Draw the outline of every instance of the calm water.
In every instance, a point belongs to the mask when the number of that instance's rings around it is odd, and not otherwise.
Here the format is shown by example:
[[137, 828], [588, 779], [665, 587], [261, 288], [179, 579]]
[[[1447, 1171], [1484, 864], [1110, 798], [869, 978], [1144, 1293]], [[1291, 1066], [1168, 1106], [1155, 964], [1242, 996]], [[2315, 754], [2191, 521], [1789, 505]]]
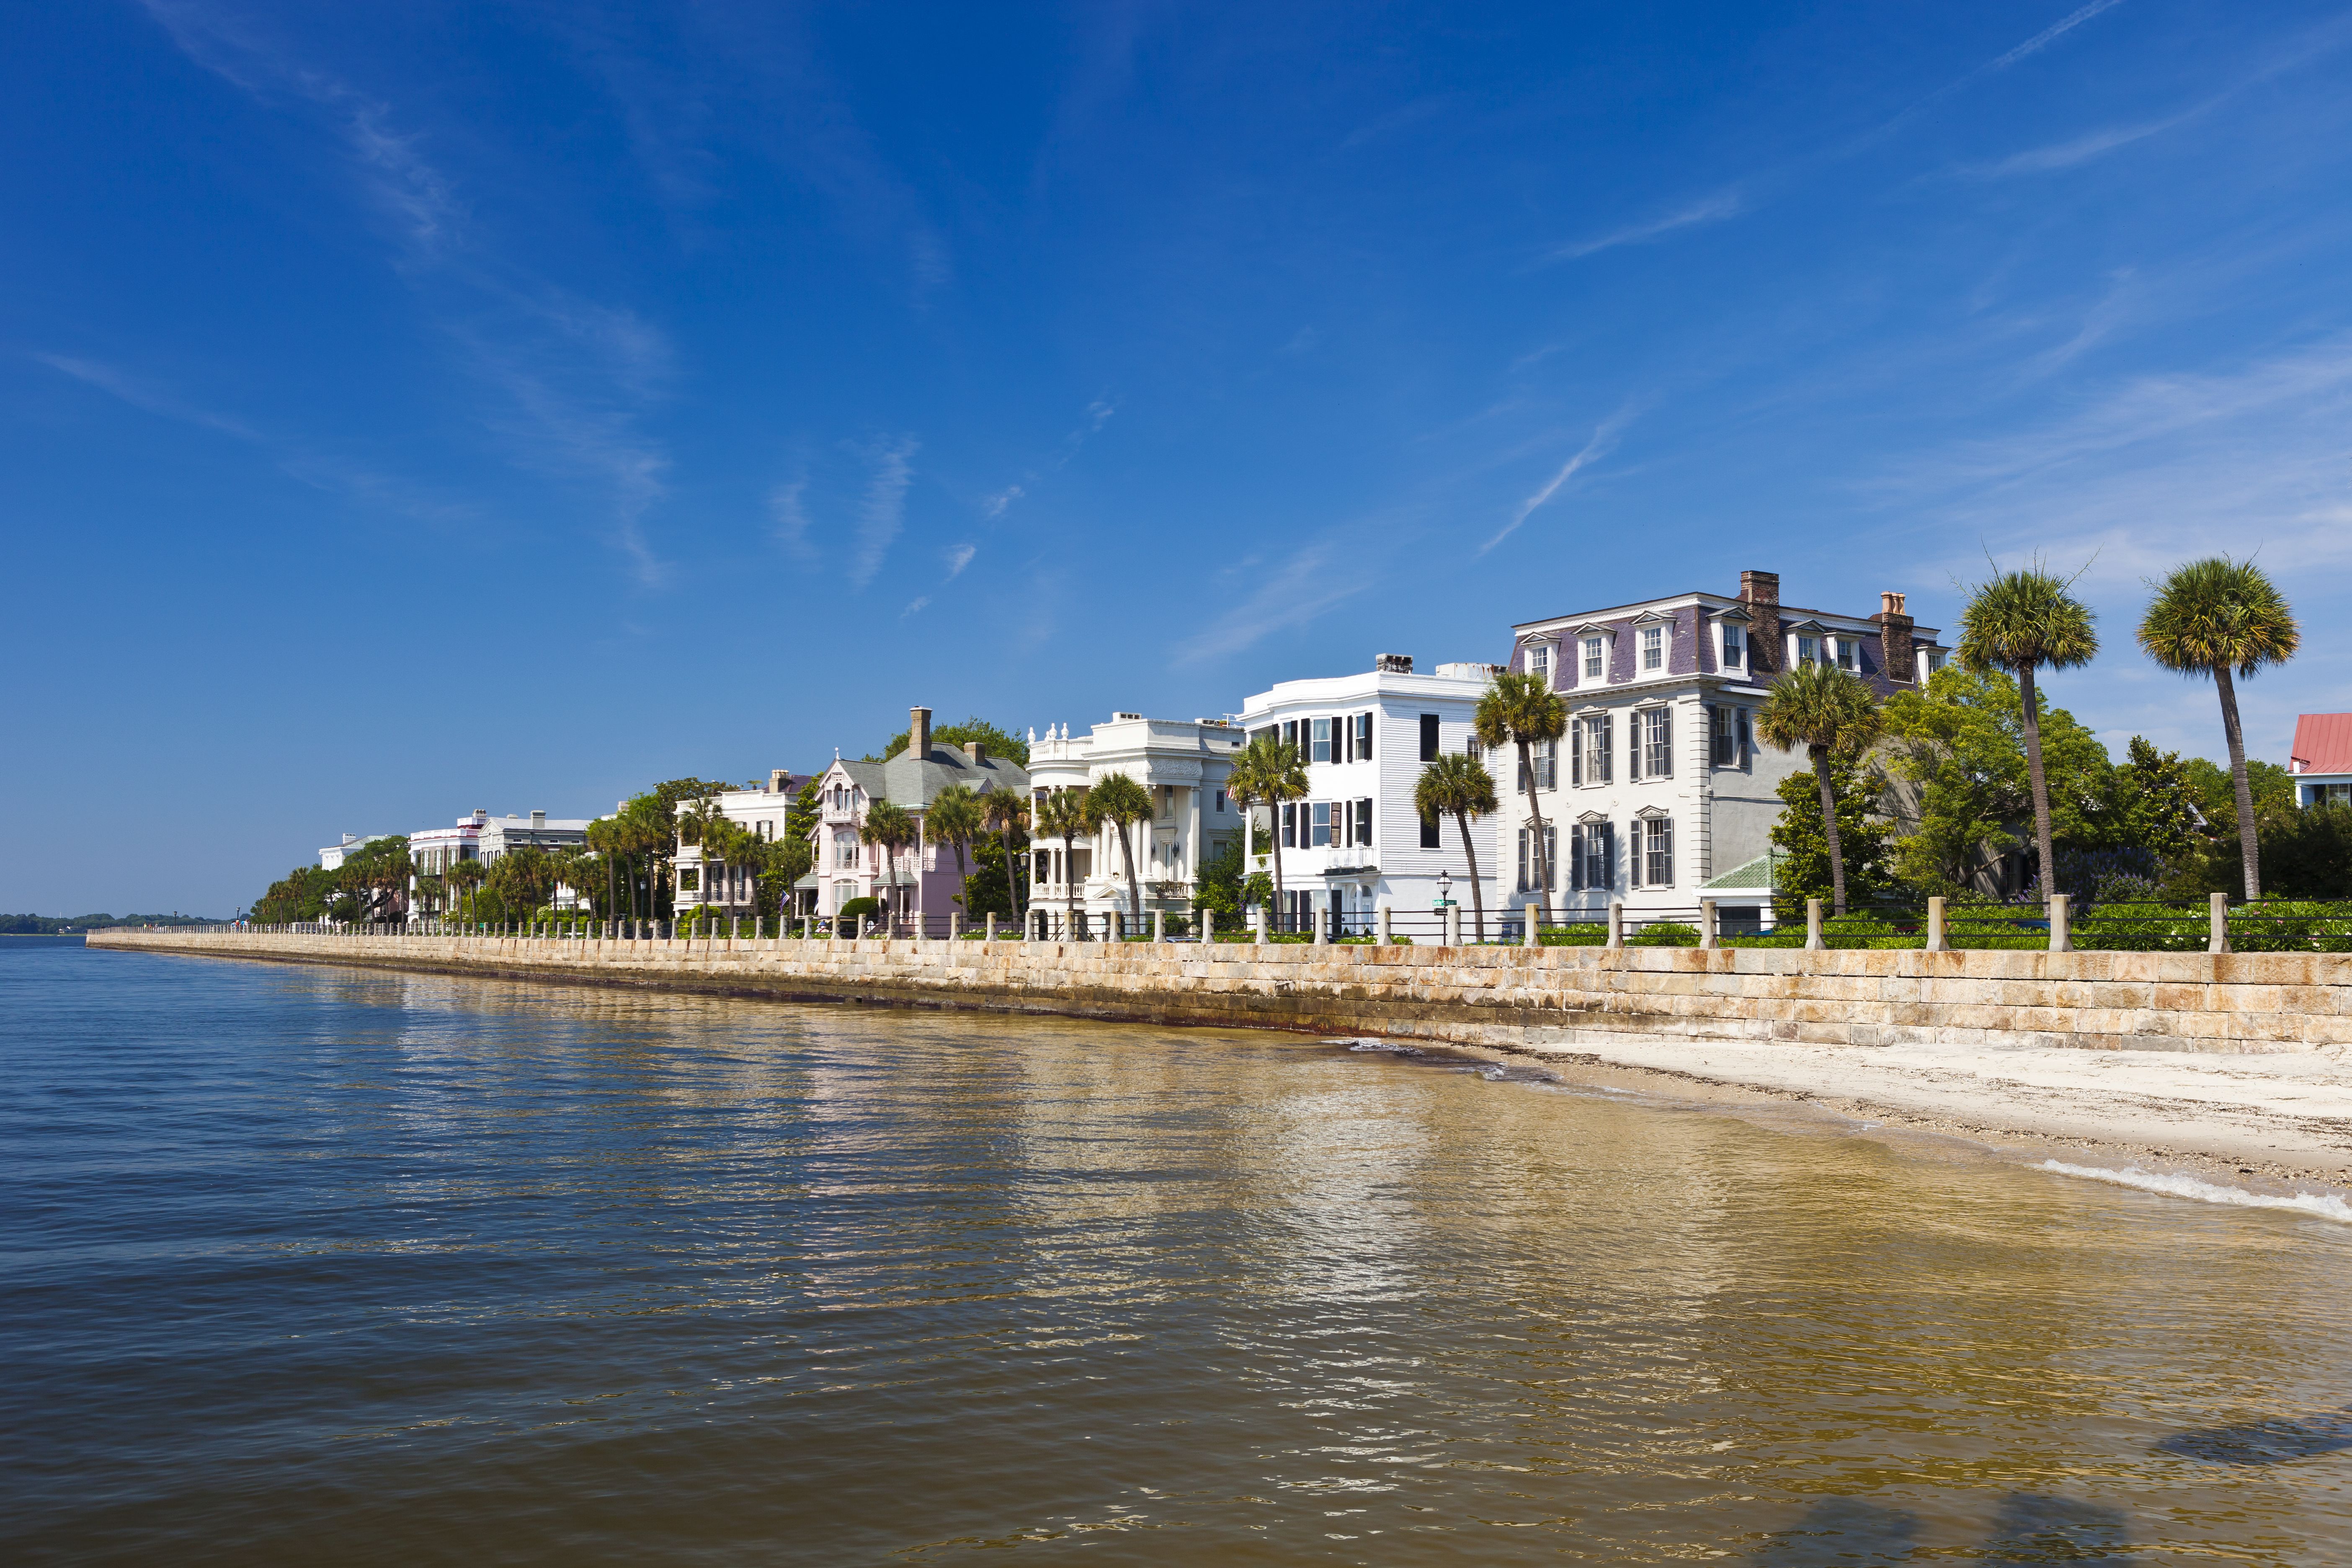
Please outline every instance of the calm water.
[[971, 1557], [1140, 1563], [2352, 1563], [2352, 1227], [2293, 1215], [2211, 1208], [1937, 1151], [1619, 1102], [1468, 1069], [1286, 1038], [538, 988], [54, 949], [0, 950], [6, 1207], [0, 1220], [0, 1551], [12, 1562], [857, 1563]]

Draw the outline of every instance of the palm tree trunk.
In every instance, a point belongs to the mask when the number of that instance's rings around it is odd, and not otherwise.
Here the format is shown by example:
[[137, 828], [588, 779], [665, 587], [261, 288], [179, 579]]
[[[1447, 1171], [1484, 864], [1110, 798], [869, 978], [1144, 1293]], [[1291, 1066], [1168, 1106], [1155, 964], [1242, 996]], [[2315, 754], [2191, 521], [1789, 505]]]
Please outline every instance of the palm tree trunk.
[[2258, 833], [2246, 764], [2241, 721], [2230, 668], [2225, 664], [2216, 666], [2214, 672], [2222, 713], [2237, 814], [2245, 898], [2250, 901], [2261, 898], [2258, 854]]
[[1817, 746], [1810, 748], [1818, 786], [1832, 879], [1833, 913], [1840, 917], [1847, 913], [1847, 893], [1843, 859], [1842, 845], [1835, 812], [1835, 798], [1829, 770], [1829, 750], [1825, 747]]
[[1021, 922], [1024, 912], [1021, 895], [1024, 889], [1021, 884], [1025, 880], [1018, 872], [1013, 848], [1012, 826], [1008, 822], [1000, 831], [1000, 838], [1003, 850], [1008, 883], [1008, 902], [1011, 912], [1016, 923]]
[[1127, 879], [1129, 887], [1131, 918], [1139, 931], [1140, 926], [1139, 886], [1137, 879], [1132, 854], [1129, 824], [1118, 824], [1119, 840]]
[[2038, 709], [2033, 667], [2028, 664], [2019, 668], [2023, 731], [2035, 816], [2036, 846], [2041, 863], [2040, 879], [2044, 905], [2056, 891], [2054, 857], [2047, 785], [2041, 744]]
[[1532, 763], [1531, 742], [1521, 739], [1517, 743], [1521, 773], [1525, 784], [1531, 821], [1531, 850], [1536, 869], [1537, 922], [1538, 926], [1549, 923], [1549, 890], [1550, 876], [1544, 843], [1544, 825], [1537, 797], [1537, 781]]
[[1270, 852], [1276, 899], [1275, 922], [1276, 931], [1281, 929], [1282, 911], [1285, 908], [1281, 855], [1281, 832], [1278, 816], [1281, 802], [1270, 802]]
[[1483, 943], [1483, 894], [1473, 840], [1469, 831], [1469, 819], [1467, 814], [1456, 813], [1456, 818], [1465, 852], [1474, 906], [1474, 941]]
[[1066, 895], [1066, 924], [1065, 940], [1076, 940], [1083, 936], [1077, 929], [1076, 918], [1076, 891], [1073, 835], [1066, 833], [1061, 837], [1065, 848], [1065, 858], [1062, 868]]

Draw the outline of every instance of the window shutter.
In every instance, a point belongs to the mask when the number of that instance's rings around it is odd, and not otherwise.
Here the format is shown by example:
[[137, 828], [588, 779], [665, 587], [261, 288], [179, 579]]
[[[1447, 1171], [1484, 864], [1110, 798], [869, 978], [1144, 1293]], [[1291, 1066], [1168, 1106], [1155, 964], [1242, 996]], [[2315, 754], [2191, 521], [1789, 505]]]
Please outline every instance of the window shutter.
[[1372, 817], [1372, 798], [1361, 797], [1356, 802], [1356, 844], [1370, 847], [1373, 842]]
[[1559, 866], [1557, 825], [1548, 823], [1544, 828], [1544, 868], [1547, 891], [1556, 890], [1558, 886]]
[[1359, 716], [1358, 750], [1358, 760], [1371, 760], [1373, 755], [1374, 713], [1368, 711]]
[[1628, 782], [1637, 782], [1642, 776], [1643, 741], [1643, 717], [1640, 710], [1628, 713]]
[[1630, 825], [1630, 846], [1627, 868], [1627, 885], [1630, 889], [1643, 887], [1643, 819], [1636, 817]]
[[1669, 709], [1659, 710], [1658, 724], [1662, 741], [1659, 776], [1671, 777], [1674, 772], [1672, 730], [1673, 711]]
[[1571, 786], [1581, 785], [1583, 779], [1582, 720], [1570, 721], [1568, 731]]
[[1744, 768], [1749, 764], [1752, 754], [1752, 743], [1749, 710], [1741, 706], [1736, 711], [1738, 755], [1738, 765]]
[[1517, 831], [1517, 884], [1519, 890], [1526, 890], [1529, 886], [1528, 855], [1529, 841], [1528, 829], [1523, 826]]
[[1570, 832], [1570, 890], [1580, 890], [1585, 885], [1586, 831], [1582, 825], [1574, 825]]
[[1674, 824], [1671, 817], [1659, 822], [1663, 868], [1654, 868], [1654, 872], [1663, 872], [1656, 879], [1660, 886], [1671, 887], [1675, 885]]

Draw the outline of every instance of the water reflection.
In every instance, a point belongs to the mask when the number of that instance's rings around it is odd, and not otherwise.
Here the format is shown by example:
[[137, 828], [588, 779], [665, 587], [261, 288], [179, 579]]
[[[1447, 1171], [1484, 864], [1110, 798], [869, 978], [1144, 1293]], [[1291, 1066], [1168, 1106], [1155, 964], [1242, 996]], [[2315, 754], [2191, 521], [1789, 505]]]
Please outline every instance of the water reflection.
[[1094, 1551], [1135, 1562], [1896, 1562], [2352, 1561], [2341, 1478], [2352, 1413], [2246, 1419], [2245, 1412], [2332, 1412], [2351, 1339], [2339, 1229], [2066, 1183], [1973, 1156], [1606, 1100], [1448, 1061], [1281, 1038], [72, 953], [44, 992], [37, 955], [0, 973], [0, 1031], [16, 1093], [0, 1102], [0, 1354], [1, 1542], [15, 1558], [399, 1562], [451, 1554], [575, 1562], [808, 1560]]

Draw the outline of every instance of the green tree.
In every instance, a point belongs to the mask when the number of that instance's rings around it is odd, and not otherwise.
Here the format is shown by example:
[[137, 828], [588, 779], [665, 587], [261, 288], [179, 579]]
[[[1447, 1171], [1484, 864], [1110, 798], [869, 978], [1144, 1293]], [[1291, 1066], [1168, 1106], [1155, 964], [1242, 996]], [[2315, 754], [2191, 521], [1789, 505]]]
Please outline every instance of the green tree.
[[[1963, 892], [1977, 873], [2021, 843], [2034, 810], [2021, 687], [2007, 671], [1947, 668], [1934, 674], [1924, 689], [1895, 693], [1881, 708], [1889, 771], [1917, 790], [1919, 821], [1896, 847], [1901, 879], [1927, 894]], [[2065, 710], [2048, 707], [2046, 693], [2036, 693], [2046, 790], [2056, 838], [2084, 847], [2126, 841], [2127, 830], [2112, 765], [2103, 744]]]
[[[915, 818], [902, 807], [887, 799], [875, 799], [868, 805], [858, 830], [861, 841], [882, 850], [882, 864], [887, 878], [885, 887], [898, 887], [898, 859], [905, 850], [919, 842], [920, 831]], [[888, 903], [884, 904], [886, 914], [890, 912]]]
[[1195, 910], [1210, 911], [1225, 921], [1238, 921], [1244, 910], [1245, 865], [1242, 843], [1236, 838], [1217, 839], [1214, 850], [1201, 862], [1192, 903]]
[[2258, 826], [2233, 680], [2252, 679], [2262, 667], [2285, 662], [2298, 650], [2300, 631], [2287, 601], [2263, 572], [2251, 563], [2218, 556], [2185, 563], [2155, 587], [2156, 595], [2138, 627], [2138, 644], [2159, 666], [2190, 677], [2206, 676], [2214, 681], [2220, 701], [2232, 784], [2245, 897], [2262, 897]]
[[[935, 745], [958, 746], [979, 742], [989, 755], [1008, 758], [1025, 770], [1030, 752], [1025, 742], [999, 726], [974, 716], [954, 724], [934, 728], [930, 735]], [[912, 732], [903, 730], [890, 737], [879, 755], [869, 754], [860, 759], [870, 763], [887, 761], [908, 750]]]
[[1756, 723], [1759, 735], [1782, 752], [1803, 747], [1812, 765], [1835, 914], [1845, 914], [1848, 905], [1846, 870], [1833, 762], [1856, 760], [1879, 738], [1882, 721], [1878, 702], [1869, 687], [1855, 676], [1823, 662], [1801, 664], [1775, 680]]
[[541, 847], [527, 845], [509, 849], [489, 863], [485, 883], [514, 918], [521, 918], [544, 907], [551, 897], [556, 877], [551, 858]]
[[2098, 647], [2092, 612], [2070, 593], [2071, 584], [2035, 564], [1993, 576], [1975, 588], [1963, 610], [1957, 650], [1962, 668], [1978, 672], [2000, 668], [2016, 676], [2021, 691], [2023, 736], [2033, 808], [2036, 847], [2045, 896], [2054, 889], [2055, 861], [2049, 793], [2042, 752], [2035, 672], [2044, 665], [2055, 669], [2084, 666], [2095, 656]]
[[953, 850], [960, 882], [967, 876], [967, 867], [972, 842], [985, 831], [982, 800], [969, 786], [959, 784], [944, 787], [926, 809], [924, 826], [926, 834], [933, 843], [950, 847]]
[[1063, 878], [1066, 894], [1066, 930], [1076, 936], [1075, 839], [1090, 832], [1090, 810], [1087, 789], [1075, 787], [1049, 790], [1038, 803], [1035, 812], [1036, 831], [1044, 837], [1060, 839], [1064, 847]]
[[2116, 770], [2120, 807], [2125, 816], [2126, 839], [2148, 849], [2166, 866], [2176, 864], [2189, 857], [2200, 844], [2203, 827], [2195, 787], [2179, 752], [2159, 751], [2153, 743], [2136, 734], [2128, 744], [2126, 763]]
[[2291, 811], [2279, 819], [2263, 824], [2260, 834], [2261, 855], [2272, 896], [2310, 900], [2341, 900], [2352, 897], [2352, 806], [2331, 803]]
[[1023, 875], [1017, 842], [1025, 843], [1030, 816], [1030, 804], [1025, 795], [1009, 790], [991, 790], [982, 796], [983, 819], [988, 828], [998, 835], [1003, 849], [1004, 870], [1007, 883], [1008, 912], [1019, 921], [1025, 910], [1028, 879]]
[[1130, 920], [1140, 928], [1140, 895], [1131, 840], [1132, 826], [1150, 820], [1153, 809], [1151, 797], [1145, 786], [1125, 773], [1113, 773], [1094, 784], [1088, 792], [1094, 819], [1113, 826], [1117, 833], [1130, 898]]
[[1495, 782], [1482, 763], [1466, 753], [1444, 753], [1425, 767], [1415, 785], [1415, 807], [1423, 820], [1433, 824], [1449, 816], [1456, 822], [1465, 854], [1474, 904], [1475, 940], [1484, 942], [1482, 882], [1470, 828], [1472, 819], [1495, 813], [1500, 805]]
[[[1829, 796], [1834, 803], [1834, 816], [1824, 818], [1818, 773], [1791, 773], [1777, 788], [1784, 807], [1772, 830], [1776, 916], [1783, 924], [1801, 920], [1805, 900], [1829, 896], [1838, 912], [1844, 913], [1847, 899], [1858, 893], [1865, 898], [1891, 881], [1886, 855], [1887, 826], [1869, 809], [1873, 792], [1858, 759], [1842, 754], [1827, 762]], [[1834, 824], [1835, 850], [1825, 825]]]
[[1537, 924], [1549, 922], [1548, 894], [1551, 879], [1533, 756], [1534, 744], [1556, 742], [1567, 730], [1566, 707], [1543, 678], [1529, 674], [1504, 674], [1483, 694], [1475, 710], [1474, 726], [1480, 743], [1490, 750], [1508, 743], [1516, 745], [1530, 819], [1530, 837], [1535, 859]]
[[1226, 783], [1227, 794], [1243, 810], [1245, 833], [1254, 836], [1253, 807], [1262, 804], [1271, 807], [1269, 841], [1275, 908], [1279, 910], [1283, 899], [1279, 806], [1305, 797], [1309, 788], [1305, 763], [1297, 746], [1270, 734], [1253, 739], [1234, 759]]

